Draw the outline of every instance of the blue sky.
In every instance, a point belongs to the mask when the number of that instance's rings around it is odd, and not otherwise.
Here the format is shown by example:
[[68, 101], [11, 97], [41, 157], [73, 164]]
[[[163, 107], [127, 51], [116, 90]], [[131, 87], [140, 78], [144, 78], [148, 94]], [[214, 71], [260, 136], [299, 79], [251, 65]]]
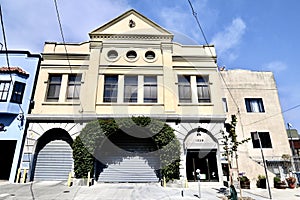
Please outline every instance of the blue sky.
[[[300, 71], [300, 52], [298, 48], [300, 32], [299, 20], [300, 1], [296, 0], [225, 0], [191, 0], [209, 43], [214, 44], [217, 50], [218, 66], [224, 66], [228, 69], [247, 69], [259, 71], [273, 71], [276, 79], [283, 111], [287, 110], [300, 104], [300, 82], [298, 78]], [[187, 0], [175, 0], [171, 1], [157, 0], [100, 0], [87, 0], [83, 1], [75, 0], [57, 0], [59, 7], [66, 42], [83, 42], [89, 39], [87, 33], [116, 17], [129, 9], [133, 8], [150, 19], [172, 32], [183, 34], [194, 44], [205, 44], [204, 40], [193, 16]], [[62, 41], [58, 24], [53, 0], [20, 0], [16, 1], [5, 1], [1, 2], [7, 38], [8, 49], [26, 49], [34, 53], [42, 53], [44, 41]], [[285, 121], [291, 123], [295, 129], [300, 130], [300, 106], [284, 113]]]

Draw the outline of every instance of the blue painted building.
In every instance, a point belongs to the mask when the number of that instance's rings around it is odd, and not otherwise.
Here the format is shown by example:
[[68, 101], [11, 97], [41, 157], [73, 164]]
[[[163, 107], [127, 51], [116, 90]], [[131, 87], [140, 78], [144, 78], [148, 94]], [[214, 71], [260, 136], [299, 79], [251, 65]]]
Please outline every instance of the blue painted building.
[[26, 117], [34, 105], [33, 98], [33, 92], [35, 87], [37, 74], [40, 66], [41, 56], [36, 54], [32, 54], [27, 51], [0, 51], [0, 180], [9, 180], [9, 182], [14, 182], [19, 165], [22, 153], [22, 147], [24, 142], [26, 125]]

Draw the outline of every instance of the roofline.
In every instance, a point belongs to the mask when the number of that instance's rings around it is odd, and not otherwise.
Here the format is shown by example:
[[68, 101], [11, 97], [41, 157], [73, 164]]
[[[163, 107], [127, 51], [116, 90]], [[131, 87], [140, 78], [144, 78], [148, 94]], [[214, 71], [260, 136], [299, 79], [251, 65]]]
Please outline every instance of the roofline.
[[102, 29], [110, 25], [111, 23], [120, 21], [123, 17], [127, 16], [128, 14], [133, 12], [134, 13], [135, 13], [141, 17], [144, 18], [158, 27], [169, 34], [173, 36], [174, 36], [173, 33], [172, 33], [155, 22], [143, 15], [134, 9], [131, 9], [122, 14], [111, 20], [99, 27], [93, 30], [89, 33], [89, 36], [91, 36], [92, 32], [94, 32], [100, 29]]

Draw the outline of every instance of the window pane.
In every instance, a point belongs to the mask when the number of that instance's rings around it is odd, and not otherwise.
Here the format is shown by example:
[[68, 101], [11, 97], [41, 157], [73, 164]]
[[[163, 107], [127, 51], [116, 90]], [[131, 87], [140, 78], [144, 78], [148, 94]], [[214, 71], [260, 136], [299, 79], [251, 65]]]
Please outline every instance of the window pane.
[[17, 82], [17, 80], [14, 84], [14, 88], [12, 94], [11, 100], [10, 101], [14, 103], [20, 103], [18, 104], [22, 103], [23, 96], [25, 88], [25, 83]]
[[124, 87], [124, 102], [137, 102], [137, 91], [138, 81], [138, 77], [136, 76], [125, 76]]
[[246, 98], [245, 100], [246, 108], [247, 112], [265, 112], [262, 99], [260, 98]]
[[104, 85], [104, 97], [103, 101], [106, 102], [117, 102], [118, 80], [118, 75], [107, 75], [105, 76]]
[[212, 101], [210, 99], [210, 93], [208, 81], [208, 77], [197, 76], [196, 78], [197, 86], [198, 101], [199, 103], [204, 102], [208, 102]]
[[190, 80], [190, 76], [185, 76], [179, 75], [178, 78], [178, 88], [179, 98], [179, 102], [183, 103], [187, 103], [191, 102], [191, 91]]
[[227, 102], [226, 98], [222, 98], [223, 105], [224, 111], [224, 112], [228, 112], [228, 109]]
[[68, 78], [68, 83], [67, 94], [67, 98], [70, 99], [79, 99], [80, 94], [81, 80], [81, 76], [82, 78], [81, 74], [70, 74]]
[[144, 102], [147, 103], [157, 103], [157, 77], [155, 76], [145, 76], [144, 79]]
[[[258, 132], [261, 142], [262, 148], [272, 148], [271, 138], [270, 137], [269, 132]], [[253, 146], [253, 148], [260, 148], [260, 146], [259, 141], [257, 136], [257, 132], [252, 132], [251, 135]]]
[[3, 81], [1, 82], [0, 83], [0, 101], [7, 101], [8, 93], [9, 93], [10, 83], [11, 85], [10, 81]]
[[59, 97], [60, 89], [61, 85], [62, 75], [56, 75], [50, 74], [49, 79], [48, 91], [47, 96], [47, 100], [50, 101], [58, 101]]

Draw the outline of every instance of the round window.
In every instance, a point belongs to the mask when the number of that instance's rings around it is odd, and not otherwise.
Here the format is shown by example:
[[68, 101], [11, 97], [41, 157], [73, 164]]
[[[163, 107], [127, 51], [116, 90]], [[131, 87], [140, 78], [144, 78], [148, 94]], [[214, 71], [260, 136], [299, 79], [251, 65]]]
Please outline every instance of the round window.
[[155, 53], [152, 51], [147, 51], [145, 54], [145, 58], [151, 60], [155, 58]]
[[135, 59], [136, 57], [137, 59], [137, 53], [135, 51], [131, 50], [132, 51], [128, 51], [126, 55], [127, 58], [131, 60]]
[[111, 50], [107, 53], [107, 57], [112, 60], [117, 58], [118, 56], [118, 52], [115, 50]]

